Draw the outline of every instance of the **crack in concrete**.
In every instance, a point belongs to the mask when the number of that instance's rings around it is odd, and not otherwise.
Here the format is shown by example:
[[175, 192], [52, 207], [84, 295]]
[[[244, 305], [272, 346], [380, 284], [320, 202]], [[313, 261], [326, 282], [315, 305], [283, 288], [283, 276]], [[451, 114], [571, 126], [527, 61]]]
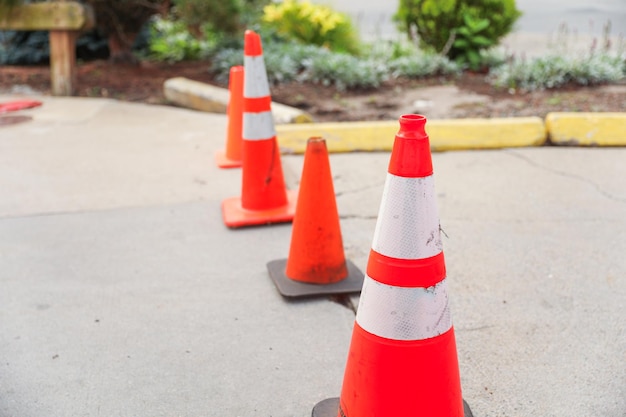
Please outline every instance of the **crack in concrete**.
[[365, 216], [359, 215], [341, 215], [338, 217], [342, 220], [354, 219], [367, 220], [376, 220], [378, 217], [378, 215]]
[[620, 203], [626, 203], [626, 197], [620, 197], [612, 194], [604, 190], [598, 184], [591, 180], [582, 176], [555, 169], [539, 164], [528, 157], [508, 148], [505, 152], [526, 162], [530, 165], [560, 176], [567, 178], [576, 180], [587, 184], [593, 187], [599, 194], [612, 201]]
[[385, 183], [378, 183], [380, 184], [375, 184], [362, 187], [357, 189], [353, 189], [347, 190], [340, 192], [336, 192], [335, 195], [337, 197], [345, 195], [354, 194], [373, 189], [378, 189], [383, 187]]

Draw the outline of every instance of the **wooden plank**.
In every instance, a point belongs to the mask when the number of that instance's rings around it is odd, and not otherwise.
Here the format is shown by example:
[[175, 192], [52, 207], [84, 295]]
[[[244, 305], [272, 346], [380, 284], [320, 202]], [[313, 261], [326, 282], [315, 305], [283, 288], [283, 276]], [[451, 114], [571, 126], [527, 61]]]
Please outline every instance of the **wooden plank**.
[[92, 8], [74, 1], [61, 2], [48, 2], [28, 4], [18, 6], [8, 9], [8, 13], [3, 13], [0, 17], [0, 29], [7, 30], [83, 30], [93, 28], [95, 24], [95, 16]]
[[76, 83], [76, 68], [75, 43], [79, 33], [78, 31], [64, 31], [53, 30], [49, 31], [50, 51], [51, 85], [53, 96], [73, 96]]

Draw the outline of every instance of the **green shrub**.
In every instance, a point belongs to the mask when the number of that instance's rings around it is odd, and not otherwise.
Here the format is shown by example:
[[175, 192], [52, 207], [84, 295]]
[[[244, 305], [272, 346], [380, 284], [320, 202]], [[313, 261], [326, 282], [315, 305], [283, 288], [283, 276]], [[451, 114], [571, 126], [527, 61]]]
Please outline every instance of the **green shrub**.
[[234, 34], [240, 29], [239, 19], [242, 9], [242, 4], [236, 0], [173, 0], [175, 15], [191, 28], [191, 32], [198, 37], [202, 37], [202, 26], [208, 25], [217, 31]]
[[469, 67], [472, 70], [480, 70], [483, 65], [480, 53], [481, 51], [494, 45], [496, 41], [487, 37], [486, 33], [489, 27], [490, 22], [488, 18], [478, 19], [471, 18], [469, 14], [464, 14], [464, 25], [459, 28], [453, 33], [454, 37], [449, 55], [453, 56], [458, 62]]
[[198, 39], [190, 33], [187, 27], [182, 21], [167, 19], [156, 17], [151, 23], [150, 31], [149, 50], [151, 58], [158, 60], [175, 62], [185, 60], [192, 60], [206, 58], [214, 53], [221, 39], [219, 35], [209, 30], [204, 31], [203, 39]]
[[306, 44], [311, 44], [326, 47], [334, 51], [355, 54], [359, 54], [359, 45], [355, 29], [347, 15], [334, 11], [330, 7], [321, 5], [313, 5], [309, 1], [285, 0], [283, 2], [269, 4], [264, 8], [263, 21], [265, 25], [276, 30], [280, 34], [290, 39], [296, 40]]
[[515, 0], [401, 0], [395, 18], [401, 30], [405, 31], [412, 37], [415, 33], [419, 38], [420, 46], [434, 50], [460, 62], [474, 66], [480, 65], [479, 58], [480, 51], [498, 43], [500, 39], [511, 31], [514, 23], [522, 13], [516, 8]]
[[4, 12], [9, 9], [23, 3], [23, 0], [0, 0], [0, 12]]
[[554, 55], [535, 58], [529, 61], [518, 59], [514, 59], [510, 62], [495, 69], [491, 72], [489, 78], [491, 84], [499, 88], [519, 89], [528, 91], [555, 88], [566, 84], [589, 85], [614, 82], [620, 81], [626, 77], [626, 70], [625, 57], [620, 54], [612, 54], [604, 52], [586, 56], [570, 57], [572, 56]]
[[306, 70], [307, 79], [313, 82], [328, 86], [333, 84], [339, 91], [355, 88], [371, 88], [378, 87], [390, 74], [385, 62], [379, 60], [358, 58], [352, 55], [336, 53], [329, 53], [328, 56], [319, 57], [310, 61]]
[[166, 0], [84, 0], [93, 7], [96, 17], [96, 23], [97, 27], [108, 39], [108, 43], [110, 54], [110, 58], [114, 61], [136, 61], [132, 51], [133, 43], [140, 32], [143, 25], [148, 22], [151, 17], [161, 12]]
[[[332, 52], [323, 47], [292, 42], [267, 42], [264, 46], [264, 57], [268, 78], [272, 84], [291, 81], [312, 82], [335, 87], [340, 90], [377, 87], [388, 78], [395, 77], [422, 77], [432, 75], [444, 75], [455, 74], [460, 71], [459, 65], [443, 56], [419, 51], [409, 44], [387, 43], [379, 43], [373, 46], [367, 56], [357, 57], [348, 54]], [[213, 58], [212, 70], [216, 75], [217, 79], [223, 83], [227, 83], [229, 71], [232, 66], [243, 64], [243, 52], [241, 48], [220, 49]]]
[[[306, 67], [306, 59], [319, 55], [321, 52], [320, 48], [312, 45], [305, 45], [294, 43], [264, 43], [264, 59], [268, 80], [273, 84], [292, 81], [296, 79]], [[241, 46], [237, 48], [225, 48], [216, 53], [212, 61], [211, 71], [215, 73], [219, 82], [226, 83], [228, 79], [230, 68], [237, 65], [243, 65], [243, 50]]]
[[455, 62], [450, 60], [443, 56], [436, 54], [420, 52], [409, 56], [404, 56], [394, 59], [389, 62], [389, 67], [392, 72], [393, 76], [397, 77], [401, 76], [411, 78], [417, 78], [435, 75], [453, 75], [457, 74], [461, 71], [461, 67]]
[[386, 62], [391, 76], [396, 77], [418, 78], [435, 75], [454, 75], [460, 73], [462, 66], [442, 55], [418, 49], [415, 44], [406, 41], [380, 42], [373, 44], [369, 51], [369, 57], [381, 61]]
[[[390, 73], [385, 61], [371, 58], [358, 58], [348, 54], [332, 52], [323, 47], [293, 43], [277, 43], [264, 46], [264, 58], [268, 78], [271, 83], [276, 83], [292, 81], [299, 81], [319, 83], [328, 86], [332, 85], [341, 90], [353, 88], [364, 88], [377, 87]], [[225, 83], [230, 66], [241, 65], [243, 61], [243, 51], [239, 49], [225, 49], [217, 53], [213, 60], [212, 70], [217, 73], [218, 79]]]

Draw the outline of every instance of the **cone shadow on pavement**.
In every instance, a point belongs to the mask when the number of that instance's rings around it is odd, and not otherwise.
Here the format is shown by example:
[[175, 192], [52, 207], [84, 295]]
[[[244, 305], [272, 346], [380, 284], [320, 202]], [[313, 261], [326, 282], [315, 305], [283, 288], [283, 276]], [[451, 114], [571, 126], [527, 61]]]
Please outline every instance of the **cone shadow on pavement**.
[[222, 205], [223, 220], [226, 225], [233, 228], [247, 226], [260, 225], [293, 221], [297, 192], [287, 190], [284, 181], [280, 155], [271, 108], [271, 99], [268, 80], [264, 62], [260, 35], [248, 29], [245, 34], [244, 53], [243, 120], [243, 152], [241, 197], [234, 197], [223, 200]]
[[411, 416], [450, 417], [469, 417], [473, 414], [462, 398], [455, 336], [449, 306], [448, 289], [438, 213], [429, 140], [425, 130], [426, 118], [420, 115], [405, 115], [400, 118], [400, 128], [395, 137], [364, 281], [356, 316], [339, 400], [325, 400], [315, 406], [312, 413], [314, 417]]
[[361, 290], [364, 274], [350, 261], [345, 259], [344, 251], [328, 153], [325, 140], [318, 137], [308, 139], [292, 231], [291, 241], [288, 259], [274, 260], [267, 264], [269, 274], [281, 294], [288, 297], [296, 297], [332, 294], [355, 293]]

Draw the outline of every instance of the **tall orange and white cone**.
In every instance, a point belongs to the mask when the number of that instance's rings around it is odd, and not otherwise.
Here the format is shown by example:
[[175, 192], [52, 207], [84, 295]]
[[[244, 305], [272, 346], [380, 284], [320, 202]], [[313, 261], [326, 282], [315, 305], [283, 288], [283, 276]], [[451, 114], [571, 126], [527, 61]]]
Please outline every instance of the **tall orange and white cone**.
[[449, 307], [447, 280], [436, 201], [429, 141], [425, 128], [426, 119], [419, 115], [405, 115], [400, 118], [400, 129], [395, 138], [364, 282], [356, 317], [340, 398], [321, 401], [313, 410], [313, 417], [412, 416], [445, 417], [468, 417], [473, 414], [462, 398], [455, 338]]
[[221, 168], [234, 168], [242, 166], [242, 141], [243, 105], [244, 67], [240, 65], [231, 67], [229, 74], [229, 100], [227, 108], [228, 123], [226, 143], [224, 149], [215, 153], [216, 164]]
[[281, 294], [288, 297], [293, 297], [360, 292], [363, 282], [363, 273], [349, 260], [345, 258], [339, 219], [326, 142], [322, 137], [308, 138], [297, 201], [296, 212], [293, 222], [291, 241], [288, 259], [272, 260], [267, 265], [269, 274]]
[[242, 191], [241, 197], [230, 198], [223, 201], [222, 208], [224, 223], [230, 227], [239, 227], [292, 221], [294, 216], [297, 193], [286, 189], [271, 107], [271, 99], [260, 35], [248, 29], [245, 33], [244, 52], [243, 140]]

